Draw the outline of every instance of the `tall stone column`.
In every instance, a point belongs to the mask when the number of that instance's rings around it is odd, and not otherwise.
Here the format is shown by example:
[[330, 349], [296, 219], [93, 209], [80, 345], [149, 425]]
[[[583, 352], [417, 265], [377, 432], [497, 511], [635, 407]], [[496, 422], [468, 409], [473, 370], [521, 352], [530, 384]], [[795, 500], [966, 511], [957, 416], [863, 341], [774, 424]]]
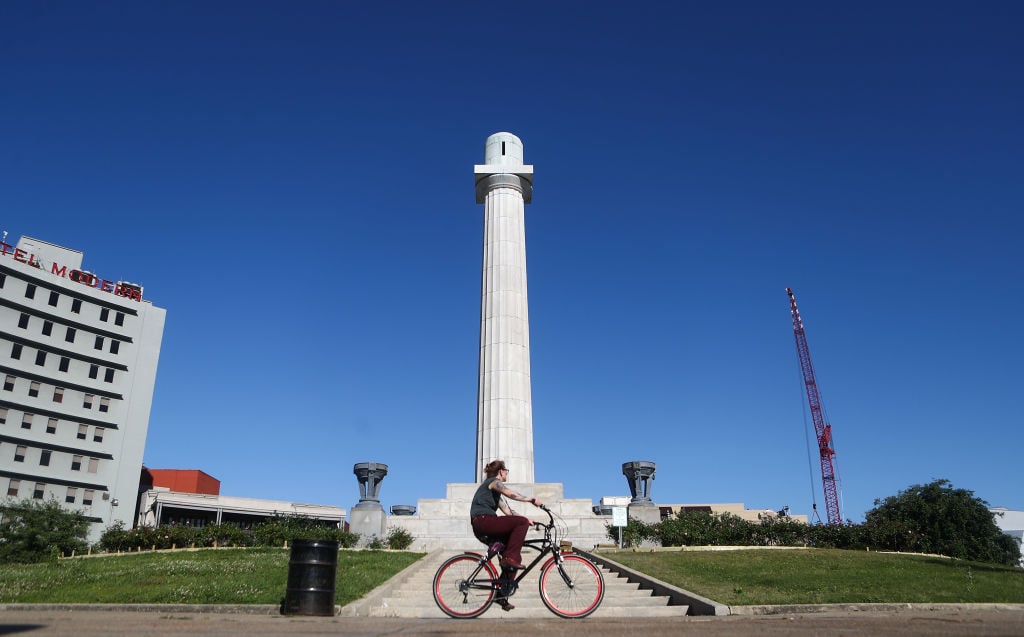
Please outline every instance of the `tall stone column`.
[[485, 145], [485, 163], [474, 167], [477, 203], [484, 203], [484, 227], [479, 365], [476, 482], [483, 480], [483, 466], [494, 459], [504, 459], [510, 471], [510, 482], [534, 483], [534, 473], [525, 238], [525, 205], [532, 200], [533, 166], [523, 164], [523, 144], [517, 136], [502, 132], [489, 136]]

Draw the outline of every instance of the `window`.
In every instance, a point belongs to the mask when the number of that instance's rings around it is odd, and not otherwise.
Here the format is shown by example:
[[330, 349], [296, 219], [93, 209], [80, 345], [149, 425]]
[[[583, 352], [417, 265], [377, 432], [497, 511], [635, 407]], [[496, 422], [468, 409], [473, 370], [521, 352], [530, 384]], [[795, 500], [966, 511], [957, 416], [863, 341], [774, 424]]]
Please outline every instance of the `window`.
[[31, 429], [34, 416], [34, 414], [28, 413], [24, 413], [21, 425], [21, 429]]
[[6, 424], [6, 420], [8, 412], [8, 408], [0, 408], [0, 424]]
[[110, 399], [106, 397], [100, 397], [99, 412], [109, 412]]
[[115, 316], [115, 325], [119, 326], [123, 326], [124, 320], [124, 313], [118, 312]]
[[108, 321], [109, 315], [109, 309], [107, 308], [101, 308], [99, 319], [104, 322]]
[[93, 441], [99, 443], [103, 442], [105, 432], [105, 428], [97, 427], [93, 437]]
[[80, 313], [82, 302], [80, 299], [73, 299], [72, 302], [71, 311], [74, 313]]
[[76, 334], [76, 329], [68, 326], [65, 337], [66, 342], [74, 343]]
[[114, 369], [108, 367], [105, 371], [104, 382], [112, 383], [114, 379]]
[[94, 344], [94, 349], [98, 350], [102, 350], [103, 346], [104, 338], [101, 336], [96, 336]]
[[30, 384], [28, 395], [31, 397], [38, 397], [40, 388], [40, 383], [33, 380]]
[[27, 446], [22, 445], [18, 445], [15, 450], [14, 461], [17, 462], [24, 462], [27, 451]]
[[83, 491], [83, 497], [82, 504], [88, 506], [92, 504], [94, 494], [94, 490], [87, 489]]
[[59, 371], [63, 372], [67, 372], [69, 368], [70, 359], [67, 357], [61, 357], [59, 365]]
[[40, 466], [49, 466], [52, 452], [49, 450], [42, 450], [40, 456]]
[[32, 284], [28, 284], [26, 287], [25, 297], [29, 299], [33, 299], [35, 295], [36, 289], [36, 285]]
[[53, 401], [56, 403], [62, 403], [63, 400], [64, 388], [58, 387], [54, 387]]
[[83, 408], [87, 409], [91, 409], [92, 407], [94, 396], [91, 394], [85, 394], [83, 402]]
[[89, 374], [88, 375], [90, 379], [96, 379], [98, 375], [98, 371], [99, 367], [95, 363], [90, 366]]
[[38, 349], [35, 362], [36, 365], [41, 366], [45, 365], [46, 357], [46, 352]]
[[19, 319], [18, 327], [24, 329], [28, 327], [30, 316], [26, 313], [21, 313]]
[[77, 439], [84, 440], [87, 438], [88, 426], [84, 424], [80, 424], [78, 430]]
[[51, 306], [56, 307], [58, 302], [59, 297], [59, 293], [56, 291], [51, 291], [49, 297], [48, 304]]
[[42, 334], [45, 336], [51, 336], [53, 327], [53, 322], [48, 320], [44, 320], [42, 330]]
[[71, 471], [80, 471], [83, 457], [80, 455], [75, 455], [72, 460], [71, 467]]
[[45, 484], [43, 483], [35, 483], [35, 487], [33, 493], [33, 499], [43, 499], [44, 494]]
[[117, 339], [112, 339], [110, 343], [110, 348], [109, 350], [111, 354], [119, 354], [119, 349], [120, 341], [116, 340]]
[[11, 479], [9, 485], [7, 492], [7, 495], [13, 497], [17, 497], [19, 492], [20, 484], [20, 480], [16, 479]]
[[89, 458], [88, 465], [88, 473], [97, 473], [99, 458]]
[[22, 350], [22, 345], [18, 343], [13, 343], [12, 345], [10, 357], [15, 360], [19, 360], [21, 356]]
[[65, 502], [73, 504], [76, 500], [77, 496], [77, 488], [73, 487], [68, 487], [67, 492], [65, 498]]
[[16, 377], [12, 375], [6, 375], [3, 389], [6, 391], [13, 391]]
[[48, 418], [46, 429], [46, 434], [56, 434], [58, 419], [56, 418], [52, 418]]

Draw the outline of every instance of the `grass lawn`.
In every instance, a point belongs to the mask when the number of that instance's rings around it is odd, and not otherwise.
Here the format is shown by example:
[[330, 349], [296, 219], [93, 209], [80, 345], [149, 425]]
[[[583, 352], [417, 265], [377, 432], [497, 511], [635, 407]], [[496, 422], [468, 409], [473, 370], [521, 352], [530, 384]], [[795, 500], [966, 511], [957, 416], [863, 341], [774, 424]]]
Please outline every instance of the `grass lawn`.
[[[211, 604], [279, 604], [286, 593], [290, 551], [282, 548], [240, 548], [166, 551], [83, 558], [63, 559], [55, 563], [0, 565], [0, 603], [174, 603]], [[380, 551], [343, 551], [339, 551], [335, 603], [342, 605], [358, 599], [421, 557], [421, 553]]]
[[607, 551], [602, 554], [617, 562], [676, 586], [729, 605], [901, 602], [957, 603], [982, 602], [1024, 603], [1024, 569], [924, 556], [821, 549], [803, 550], [658, 551], [654, 552]]
[[[672, 584], [728, 605], [881, 602], [953, 603], [976, 602], [1024, 603], [1024, 570], [979, 563], [920, 556], [814, 549], [810, 550], [780, 550], [601, 552], [611, 559]], [[279, 547], [164, 551], [61, 560], [55, 563], [0, 565], [0, 603], [126, 603], [279, 604], [285, 596], [290, 552]], [[339, 552], [335, 602], [341, 606], [358, 599], [423, 555], [409, 552], [343, 550]]]

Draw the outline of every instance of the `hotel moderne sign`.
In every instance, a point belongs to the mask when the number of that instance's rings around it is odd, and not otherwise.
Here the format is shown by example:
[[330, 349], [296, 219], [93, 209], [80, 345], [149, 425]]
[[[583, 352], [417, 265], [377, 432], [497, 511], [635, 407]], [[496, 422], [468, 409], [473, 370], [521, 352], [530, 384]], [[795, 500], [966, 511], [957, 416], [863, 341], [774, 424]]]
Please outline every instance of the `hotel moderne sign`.
[[[89, 272], [73, 269], [68, 271], [67, 267], [54, 262], [51, 265], [51, 274], [66, 278], [72, 281], [95, 289], [140, 302], [142, 301], [142, 292], [139, 286], [122, 282], [115, 282], [100, 278]], [[9, 256], [17, 261], [42, 270], [44, 269], [40, 260], [33, 254], [4, 242], [0, 242], [0, 255]]]

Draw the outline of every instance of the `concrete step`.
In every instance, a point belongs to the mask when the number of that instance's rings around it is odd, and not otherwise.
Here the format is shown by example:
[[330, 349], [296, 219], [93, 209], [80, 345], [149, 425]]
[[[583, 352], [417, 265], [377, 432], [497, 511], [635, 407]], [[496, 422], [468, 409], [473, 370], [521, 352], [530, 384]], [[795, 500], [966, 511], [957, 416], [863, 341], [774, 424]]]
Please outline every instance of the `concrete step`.
[[[445, 560], [457, 553], [449, 550], [440, 550], [431, 553], [370, 595], [367, 600], [342, 609], [342, 615], [363, 615], [385, 617], [433, 618], [448, 617], [437, 607], [432, 594], [432, 583], [435, 572]], [[630, 582], [601, 567], [605, 583], [605, 593], [602, 603], [591, 617], [675, 617], [687, 615], [687, 606], [669, 606], [667, 597], [654, 596], [650, 590], [640, 590], [638, 584]], [[540, 568], [538, 567], [521, 582], [518, 590], [511, 600], [516, 608], [509, 612], [503, 611], [499, 605], [494, 604], [479, 619], [536, 618], [555, 616], [543, 603], [538, 588]]]
[[[687, 614], [687, 606], [665, 606], [652, 608], [629, 606], [608, 606], [604, 602], [589, 618], [663, 617], [681, 617]], [[524, 607], [517, 598], [512, 598], [516, 608], [507, 612], [495, 603], [482, 615], [477, 618], [494, 620], [511, 619], [558, 618], [545, 607]], [[403, 608], [375, 607], [369, 616], [380, 617], [423, 618], [443, 619], [448, 617], [435, 605], [428, 606]]]

